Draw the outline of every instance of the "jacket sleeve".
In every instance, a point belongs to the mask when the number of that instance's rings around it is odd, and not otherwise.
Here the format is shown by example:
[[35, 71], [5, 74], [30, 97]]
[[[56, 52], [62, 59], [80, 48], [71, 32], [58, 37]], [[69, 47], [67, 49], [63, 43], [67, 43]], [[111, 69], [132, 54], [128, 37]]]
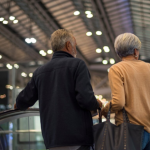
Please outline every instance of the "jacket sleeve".
[[[117, 69], [115, 70], [112, 68], [110, 68], [109, 73], [109, 82], [111, 90], [112, 96], [111, 105], [112, 103], [111, 112], [115, 112], [114, 113], [120, 110], [122, 110], [125, 105], [125, 99], [124, 84], [124, 80], [123, 78]], [[110, 106], [110, 102], [108, 103], [107, 104], [104, 109], [105, 112], [108, 112]]]
[[37, 88], [36, 88], [34, 79], [33, 76], [30, 82], [28, 82], [28, 83], [24, 90], [21, 91], [17, 97], [16, 102], [17, 109], [24, 110], [25, 110], [29, 107], [33, 106], [34, 104], [38, 99], [38, 95]]
[[94, 94], [90, 81], [90, 75], [88, 70], [84, 62], [82, 61], [81, 60], [77, 68], [76, 73], [75, 85], [76, 97], [77, 101], [80, 106], [81, 107], [88, 110], [96, 110], [99, 106], [99, 105], [94, 95]]

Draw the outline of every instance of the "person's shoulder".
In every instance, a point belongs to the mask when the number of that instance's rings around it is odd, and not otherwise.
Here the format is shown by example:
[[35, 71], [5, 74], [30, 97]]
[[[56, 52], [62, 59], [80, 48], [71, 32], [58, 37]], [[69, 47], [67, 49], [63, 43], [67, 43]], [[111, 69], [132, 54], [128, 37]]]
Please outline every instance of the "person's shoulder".
[[40, 66], [34, 71], [33, 75], [36, 76], [40, 74], [42, 71], [43, 73], [44, 68], [45, 68], [49, 65], [50, 61], [44, 64], [45, 65]]
[[114, 70], [120, 68], [121, 65], [122, 67], [122, 61], [119, 62], [115, 64], [110, 67], [111, 71], [113, 68]]
[[70, 64], [71, 64], [74, 65], [72, 64], [79, 66], [86, 66], [86, 64], [82, 59], [78, 58], [72, 58], [74, 59], [70, 59]]

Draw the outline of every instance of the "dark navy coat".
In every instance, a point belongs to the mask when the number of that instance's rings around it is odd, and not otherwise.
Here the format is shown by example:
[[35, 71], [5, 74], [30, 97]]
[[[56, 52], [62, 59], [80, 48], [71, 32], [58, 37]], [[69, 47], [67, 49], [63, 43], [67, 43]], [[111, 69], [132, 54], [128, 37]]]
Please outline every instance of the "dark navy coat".
[[99, 106], [93, 92], [90, 82], [90, 75], [84, 61], [74, 57], [68, 53], [62, 51], [54, 52], [53, 59], [46, 64], [40, 67], [35, 71], [31, 80], [27, 85], [23, 91], [19, 94], [16, 100], [17, 109], [24, 110], [29, 107], [33, 106], [36, 101], [39, 100], [39, 104], [41, 123], [42, 132], [45, 144], [47, 149], [53, 147], [65, 146], [86, 145], [93, 145], [92, 123], [92, 119], [91, 115], [90, 110], [96, 110]]

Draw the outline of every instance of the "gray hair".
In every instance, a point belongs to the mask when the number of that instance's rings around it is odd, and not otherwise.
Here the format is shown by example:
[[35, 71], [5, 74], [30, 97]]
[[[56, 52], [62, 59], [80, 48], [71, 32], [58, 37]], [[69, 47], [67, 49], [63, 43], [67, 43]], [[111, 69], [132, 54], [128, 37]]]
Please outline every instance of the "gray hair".
[[141, 48], [141, 42], [138, 37], [131, 33], [123, 33], [125, 34], [121, 34], [118, 36], [117, 37], [115, 40], [114, 46], [116, 51], [119, 56], [119, 57], [123, 58], [121, 57], [125, 57], [129, 55], [133, 55], [134, 53], [134, 49], [140, 50]]
[[73, 47], [74, 43], [73, 35], [72, 31], [64, 29], [59, 29], [54, 32], [53, 33], [51, 36], [51, 40], [50, 38], [51, 42], [52, 50], [55, 52], [60, 50], [64, 48], [66, 42], [69, 41], [70, 41], [70, 42]]

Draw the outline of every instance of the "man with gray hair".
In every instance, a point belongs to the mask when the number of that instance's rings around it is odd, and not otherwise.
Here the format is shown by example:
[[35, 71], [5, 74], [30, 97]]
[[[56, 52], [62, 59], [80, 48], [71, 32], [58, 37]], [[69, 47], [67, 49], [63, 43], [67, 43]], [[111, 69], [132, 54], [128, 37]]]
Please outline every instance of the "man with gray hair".
[[31, 80], [27, 85], [23, 91], [18, 95], [15, 108], [22, 110], [24, 110], [33, 105], [39, 99], [39, 107], [40, 111], [41, 123], [42, 132], [45, 144], [47, 149], [54, 150], [90, 150], [90, 146], [92, 146], [93, 142], [92, 123], [92, 119], [90, 111], [95, 110], [102, 106], [101, 102], [95, 98], [90, 82], [90, 75], [88, 70], [84, 62], [80, 59], [76, 58], [77, 51], [76, 50], [76, 41], [71, 31], [63, 29], [59, 29], [51, 35], [51, 43], [54, 53], [51, 61], [44, 65], [40, 67], [35, 71]]

